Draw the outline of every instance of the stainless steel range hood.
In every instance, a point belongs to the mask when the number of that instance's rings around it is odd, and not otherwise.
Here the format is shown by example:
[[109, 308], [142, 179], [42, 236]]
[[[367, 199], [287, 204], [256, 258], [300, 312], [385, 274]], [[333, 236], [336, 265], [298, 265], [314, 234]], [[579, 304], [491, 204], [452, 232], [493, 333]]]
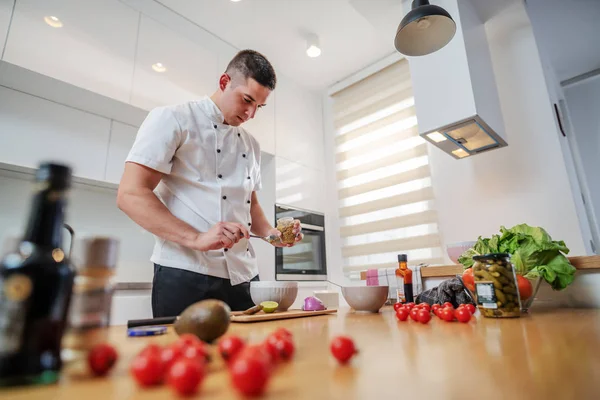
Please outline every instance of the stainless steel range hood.
[[455, 36], [449, 44], [435, 53], [419, 57], [407, 57], [410, 65], [419, 131], [421, 136], [456, 159], [460, 159], [507, 146], [505, 135], [504, 126], [485, 28], [470, 0], [437, 0], [436, 3], [448, 11], [457, 24], [457, 30]]

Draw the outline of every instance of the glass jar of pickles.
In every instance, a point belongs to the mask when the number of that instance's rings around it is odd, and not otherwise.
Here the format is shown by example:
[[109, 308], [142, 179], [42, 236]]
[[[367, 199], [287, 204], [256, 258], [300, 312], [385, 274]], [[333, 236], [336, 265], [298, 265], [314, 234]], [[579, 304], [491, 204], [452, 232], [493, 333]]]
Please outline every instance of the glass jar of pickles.
[[477, 300], [477, 305], [483, 316], [496, 318], [511, 317], [520, 317], [520, 299], [517, 287], [517, 282], [514, 268], [510, 260], [510, 255], [505, 253], [499, 253], [476, 256], [473, 257], [474, 262], [473, 269], [475, 288]]

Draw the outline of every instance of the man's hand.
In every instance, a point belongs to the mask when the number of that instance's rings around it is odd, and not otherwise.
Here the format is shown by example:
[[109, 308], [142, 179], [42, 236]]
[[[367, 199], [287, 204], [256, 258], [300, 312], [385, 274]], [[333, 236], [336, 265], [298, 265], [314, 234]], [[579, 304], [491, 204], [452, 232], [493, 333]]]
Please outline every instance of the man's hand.
[[219, 222], [204, 233], [199, 233], [197, 238], [194, 242], [192, 248], [201, 251], [218, 250], [224, 248], [231, 248], [243, 238], [249, 239], [249, 232], [242, 224], [229, 222]]
[[[298, 220], [294, 220], [294, 225], [293, 232], [295, 236], [295, 242], [292, 244], [286, 244], [279, 241], [274, 242], [272, 246], [279, 247], [292, 247], [299, 242], [303, 240], [304, 236], [302, 232], [301, 222]], [[281, 232], [277, 229], [274, 228], [268, 232], [267, 236], [275, 235], [281, 238]]]

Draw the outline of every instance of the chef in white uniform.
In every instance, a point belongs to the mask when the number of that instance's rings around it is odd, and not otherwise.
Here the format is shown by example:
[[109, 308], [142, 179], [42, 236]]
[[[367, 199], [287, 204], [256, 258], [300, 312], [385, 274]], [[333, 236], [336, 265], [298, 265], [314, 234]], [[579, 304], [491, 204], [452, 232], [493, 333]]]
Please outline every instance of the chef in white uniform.
[[[258, 280], [257, 262], [248, 232], [262, 237], [281, 233], [270, 224], [257, 200], [256, 192], [261, 188], [260, 157], [260, 143], [239, 125], [254, 117], [258, 109], [265, 106], [269, 95], [277, 83], [274, 68], [262, 54], [251, 50], [243, 50], [235, 56], [219, 79], [217, 90], [212, 96], [176, 105], [156, 108], [149, 113], [139, 130], [134, 144], [127, 158], [117, 197], [118, 207], [134, 221], [155, 236], [155, 245], [151, 260], [154, 264], [154, 277], [152, 291], [152, 305], [154, 317], [179, 315], [189, 304], [209, 298], [224, 300], [234, 310], [243, 310], [253, 306], [249, 291], [249, 281]], [[300, 221], [295, 221], [296, 242], [302, 240]]]

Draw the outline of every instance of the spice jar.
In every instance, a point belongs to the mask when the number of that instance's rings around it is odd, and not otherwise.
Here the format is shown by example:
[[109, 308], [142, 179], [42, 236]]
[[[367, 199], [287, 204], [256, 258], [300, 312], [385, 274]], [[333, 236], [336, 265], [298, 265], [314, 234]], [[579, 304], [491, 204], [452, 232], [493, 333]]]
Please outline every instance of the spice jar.
[[487, 317], [503, 318], [504, 317], [520, 317], [520, 298], [517, 286], [516, 274], [509, 255], [504, 253], [482, 255], [473, 257], [474, 262], [473, 271], [478, 308], [482, 314]]
[[290, 217], [285, 217], [277, 220], [277, 229], [282, 233], [281, 238], [282, 243], [287, 244], [295, 244], [296, 236], [293, 231], [294, 227], [294, 218]]
[[118, 254], [119, 240], [114, 238], [93, 236], [76, 240], [74, 247], [73, 264], [75, 265], [77, 274], [74, 284], [67, 331], [63, 340], [63, 352], [67, 361], [72, 361], [86, 357], [88, 351], [96, 345], [107, 341], [111, 307], [115, 284], [113, 277], [115, 272]]

